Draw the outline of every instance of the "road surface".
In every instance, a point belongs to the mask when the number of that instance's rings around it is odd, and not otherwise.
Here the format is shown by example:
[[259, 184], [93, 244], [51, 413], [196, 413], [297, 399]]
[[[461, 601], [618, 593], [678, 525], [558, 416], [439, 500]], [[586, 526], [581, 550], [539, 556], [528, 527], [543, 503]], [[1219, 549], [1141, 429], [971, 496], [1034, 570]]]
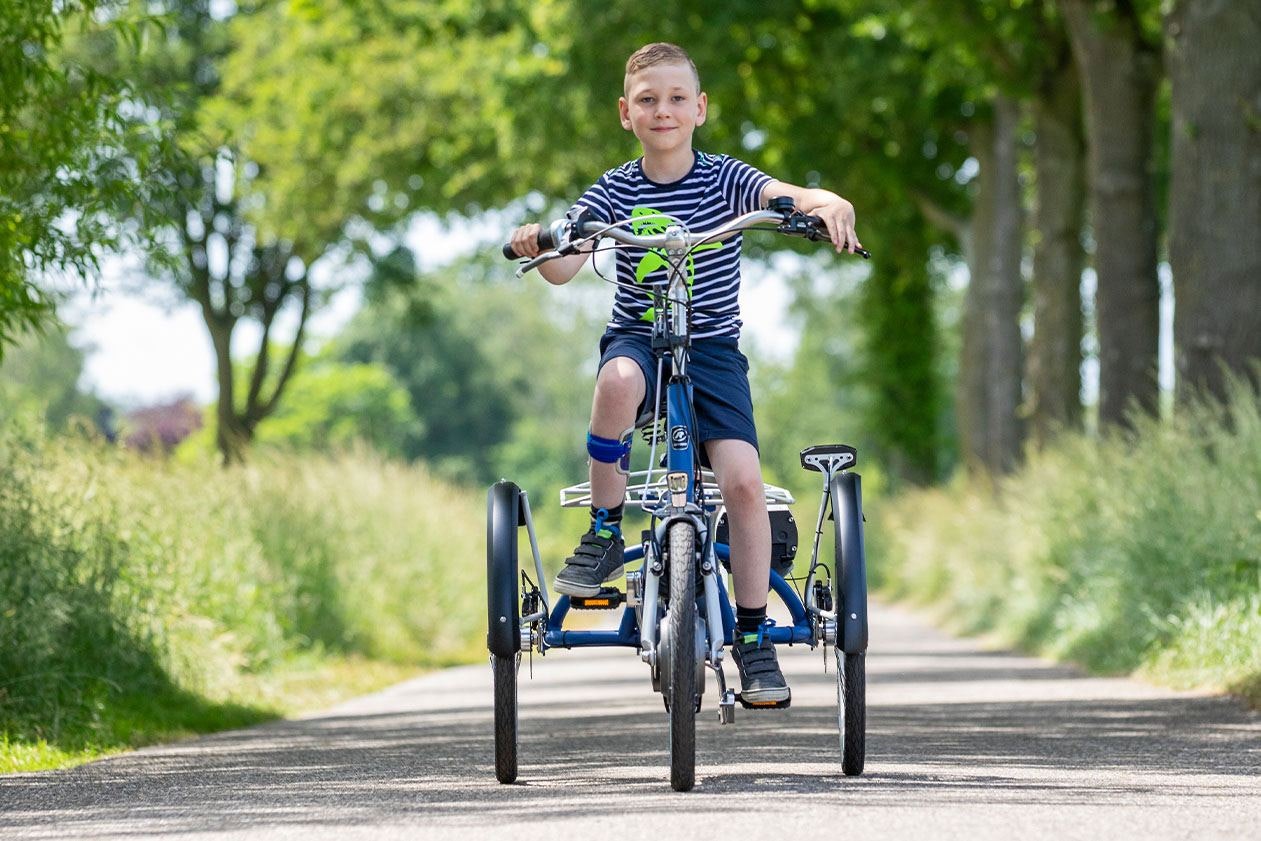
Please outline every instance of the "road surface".
[[991, 652], [933, 629], [913, 614], [874, 604], [868, 668], [868, 768], [861, 778], [840, 775], [833, 669], [824, 674], [822, 655], [802, 647], [780, 650], [795, 697], [789, 711], [738, 711], [735, 725], [718, 725], [712, 678], [698, 723], [697, 788], [682, 795], [669, 790], [665, 713], [643, 666], [631, 650], [558, 651], [522, 665], [520, 783], [505, 787], [494, 780], [489, 667], [481, 665], [437, 672], [314, 716], [139, 751], [66, 771], [0, 777], [0, 839], [133, 838], [322, 839], [543, 839], [787, 838], [906, 839], [1261, 839], [1261, 717], [1231, 700], [1173, 692], [1128, 679], [1089, 678], [1073, 669], [1007, 653]]

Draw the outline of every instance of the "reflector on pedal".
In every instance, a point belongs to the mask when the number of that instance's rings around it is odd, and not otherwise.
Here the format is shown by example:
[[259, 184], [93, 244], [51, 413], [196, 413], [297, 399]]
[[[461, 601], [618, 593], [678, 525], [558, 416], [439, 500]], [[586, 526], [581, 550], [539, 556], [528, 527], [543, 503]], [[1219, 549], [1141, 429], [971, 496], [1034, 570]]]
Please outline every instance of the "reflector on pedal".
[[596, 595], [587, 597], [575, 596], [570, 596], [570, 608], [575, 609], [589, 609], [596, 610], [616, 608], [625, 601], [625, 595], [615, 588], [605, 587]]

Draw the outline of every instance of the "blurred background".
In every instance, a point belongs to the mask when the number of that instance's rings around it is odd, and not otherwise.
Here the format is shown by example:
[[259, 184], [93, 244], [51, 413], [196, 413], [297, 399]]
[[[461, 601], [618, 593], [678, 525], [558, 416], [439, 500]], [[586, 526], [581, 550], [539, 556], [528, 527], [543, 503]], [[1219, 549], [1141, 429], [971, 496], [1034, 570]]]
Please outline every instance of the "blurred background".
[[533, 495], [548, 565], [558, 565], [584, 523], [551, 505], [559, 488], [582, 480], [596, 345], [613, 292], [588, 270], [563, 289], [514, 275], [498, 248], [515, 224], [556, 217], [603, 171], [639, 154], [615, 118], [626, 56], [647, 41], [675, 41], [693, 54], [711, 105], [696, 148], [740, 157], [781, 180], [835, 190], [854, 202], [869, 264], [768, 235], [746, 237], [742, 300], [766, 480], [792, 489], [810, 520], [815, 488], [796, 460], [804, 445], [854, 443], [866, 484], [872, 580], [885, 596], [927, 604], [947, 624], [1107, 671], [1139, 671], [1173, 684], [1261, 694], [1261, 435], [1257, 391], [1261, 329], [1261, 8], [1248, 0], [790, 0], [759, 2], [531, 0], [296, 0], [252, 3], [6, 0], [0, 32], [0, 739], [0, 768], [43, 767], [161, 737], [289, 712], [435, 665], [481, 657], [484, 487], [508, 476]]

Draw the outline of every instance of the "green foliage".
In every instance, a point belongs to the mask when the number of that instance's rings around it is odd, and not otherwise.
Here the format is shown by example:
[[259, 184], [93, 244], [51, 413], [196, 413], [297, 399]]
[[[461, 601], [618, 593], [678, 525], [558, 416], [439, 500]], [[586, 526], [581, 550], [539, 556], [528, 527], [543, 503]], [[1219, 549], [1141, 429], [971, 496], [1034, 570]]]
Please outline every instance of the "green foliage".
[[603, 285], [593, 288], [600, 302], [592, 306], [593, 287], [581, 280], [557, 290], [533, 277], [504, 284], [512, 275], [500, 257], [486, 252], [463, 259], [413, 282], [412, 286], [369, 287], [369, 301], [331, 348], [329, 352], [354, 363], [374, 362], [385, 366], [407, 390], [422, 429], [405, 450], [406, 457], [426, 460], [445, 475], [481, 485], [508, 475], [528, 488], [556, 488], [585, 476], [582, 442], [589, 415], [597, 342], [608, 307]]
[[1027, 467], [994, 489], [957, 482], [948, 488], [907, 494], [883, 509], [868, 532], [874, 548], [872, 565], [886, 593], [939, 604], [954, 626], [969, 631], [996, 629], [1005, 639], [1108, 672], [1143, 669], [1169, 682], [1250, 691], [1256, 699], [1261, 665], [1255, 644], [1261, 580], [1261, 401], [1255, 389], [1236, 381], [1229, 406], [1190, 405], [1165, 424], [1149, 418], [1135, 419], [1136, 432], [1095, 441], [1068, 435], [1047, 451], [1030, 453]]
[[41, 333], [29, 332], [22, 335], [0, 362], [0, 424], [30, 415], [41, 417], [50, 428], [66, 429], [75, 418], [90, 425], [106, 407], [97, 397], [79, 390], [84, 364], [84, 351], [71, 344], [67, 330], [55, 325]]
[[[785, 278], [795, 292], [791, 316], [799, 328], [799, 343], [793, 358], [785, 365], [753, 359], [750, 371], [764, 477], [769, 482], [790, 488], [798, 499], [810, 500], [818, 493], [814, 474], [803, 474], [797, 454], [804, 446], [827, 443], [848, 443], [858, 448], [864, 476], [878, 460], [870, 457], [870, 440], [862, 424], [868, 393], [861, 382], [859, 364], [863, 331], [854, 308], [860, 294], [856, 278], [843, 275], [839, 284], [828, 270], [831, 262], [818, 254]], [[770, 268], [790, 271], [791, 262], [782, 258], [771, 262]]]
[[98, 72], [61, 51], [67, 28], [90, 28], [134, 51], [144, 30], [144, 19], [117, 14], [117, 4], [108, 0], [70, 0], [58, 4], [42, 0], [1, 0], [0, 5], [0, 209], [0, 359], [22, 329], [40, 326], [53, 316], [53, 301], [34, 279], [45, 272], [87, 275], [97, 268], [102, 251], [135, 241], [134, 233], [115, 224], [121, 207], [145, 207], [156, 186], [147, 177], [150, 159], [163, 140], [154, 127], [129, 124], [121, 115], [129, 90], [122, 77]]
[[407, 392], [385, 368], [374, 364], [343, 364], [325, 358], [299, 368], [289, 385], [286, 398], [273, 415], [261, 423], [255, 436], [259, 445], [279, 445], [292, 449], [310, 451], [344, 450], [356, 443], [364, 443], [385, 456], [401, 456], [421, 433], [421, 427], [412, 409]]
[[273, 711], [231, 706], [253, 675], [283, 666], [293, 658], [331, 652], [407, 663], [440, 664], [468, 658], [480, 647], [484, 600], [481, 565], [467, 563], [482, 552], [484, 504], [481, 494], [464, 492], [437, 482], [424, 469], [385, 462], [368, 453], [329, 459], [259, 458], [255, 467], [224, 470], [210, 463], [158, 464], [127, 453], [47, 438], [34, 427], [9, 424], [0, 435], [0, 742], [32, 744], [42, 740], [66, 749], [142, 743], [154, 718], [142, 702], [146, 696], [181, 712], [160, 722], [159, 730], [245, 723]]

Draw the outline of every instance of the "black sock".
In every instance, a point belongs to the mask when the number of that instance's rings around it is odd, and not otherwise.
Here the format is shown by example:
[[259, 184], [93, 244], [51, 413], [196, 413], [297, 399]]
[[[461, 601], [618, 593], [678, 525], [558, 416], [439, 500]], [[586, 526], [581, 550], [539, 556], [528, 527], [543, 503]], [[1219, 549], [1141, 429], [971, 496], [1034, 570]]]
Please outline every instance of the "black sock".
[[756, 608], [747, 608], [737, 604], [736, 609], [736, 630], [738, 634], [756, 633], [765, 621], [766, 617], [766, 605]]
[[598, 508], [592, 504], [590, 509], [593, 531], [596, 522], [600, 517], [600, 511], [606, 512], [601, 521], [602, 527], [608, 527], [620, 536], [620, 525], [622, 520], [624, 508], [624, 503], [611, 508]]

